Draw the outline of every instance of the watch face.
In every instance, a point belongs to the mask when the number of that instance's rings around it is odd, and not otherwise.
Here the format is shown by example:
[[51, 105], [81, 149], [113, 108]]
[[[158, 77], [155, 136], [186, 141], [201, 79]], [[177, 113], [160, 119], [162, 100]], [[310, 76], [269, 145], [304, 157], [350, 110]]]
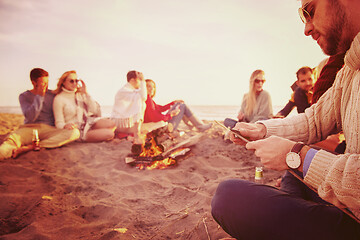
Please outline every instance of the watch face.
[[299, 154], [293, 152], [289, 152], [286, 157], [286, 162], [289, 167], [289, 168], [293, 169], [297, 169], [301, 164], [301, 160]]

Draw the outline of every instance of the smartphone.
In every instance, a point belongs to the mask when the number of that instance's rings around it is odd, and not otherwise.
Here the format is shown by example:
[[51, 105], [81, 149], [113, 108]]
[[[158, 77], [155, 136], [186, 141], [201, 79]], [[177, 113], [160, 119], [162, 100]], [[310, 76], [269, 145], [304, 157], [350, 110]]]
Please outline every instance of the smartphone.
[[250, 141], [241, 135], [239, 131], [235, 130], [234, 130], [231, 128], [229, 128], [219, 122], [215, 120], [215, 122], [225, 129], [228, 130], [229, 130], [234, 133], [236, 137], [247, 143], [250, 142]]

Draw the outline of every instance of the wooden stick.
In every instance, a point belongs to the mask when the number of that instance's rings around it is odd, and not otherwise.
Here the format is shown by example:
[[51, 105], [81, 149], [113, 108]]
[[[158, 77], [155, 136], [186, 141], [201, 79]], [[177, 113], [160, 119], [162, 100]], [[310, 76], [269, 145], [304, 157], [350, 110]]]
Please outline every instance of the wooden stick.
[[207, 234], [208, 240], [211, 240], [207, 227], [205, 220], [204, 216], [202, 220]]

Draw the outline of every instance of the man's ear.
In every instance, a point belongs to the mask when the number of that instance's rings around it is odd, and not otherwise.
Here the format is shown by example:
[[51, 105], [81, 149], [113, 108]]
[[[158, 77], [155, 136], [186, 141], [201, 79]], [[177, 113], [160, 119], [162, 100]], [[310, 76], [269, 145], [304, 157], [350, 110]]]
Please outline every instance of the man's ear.
[[299, 80], [298, 80], [295, 82], [298, 87], [299, 85]]

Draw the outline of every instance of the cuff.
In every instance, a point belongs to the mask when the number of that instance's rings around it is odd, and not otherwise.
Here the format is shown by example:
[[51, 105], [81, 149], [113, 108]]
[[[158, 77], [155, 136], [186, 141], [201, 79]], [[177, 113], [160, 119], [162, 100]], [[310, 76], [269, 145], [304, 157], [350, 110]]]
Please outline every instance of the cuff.
[[306, 154], [305, 159], [304, 157], [303, 168], [303, 177], [305, 177], [308, 170], [310, 166], [311, 162], [315, 155], [318, 151], [312, 148], [310, 148]]

